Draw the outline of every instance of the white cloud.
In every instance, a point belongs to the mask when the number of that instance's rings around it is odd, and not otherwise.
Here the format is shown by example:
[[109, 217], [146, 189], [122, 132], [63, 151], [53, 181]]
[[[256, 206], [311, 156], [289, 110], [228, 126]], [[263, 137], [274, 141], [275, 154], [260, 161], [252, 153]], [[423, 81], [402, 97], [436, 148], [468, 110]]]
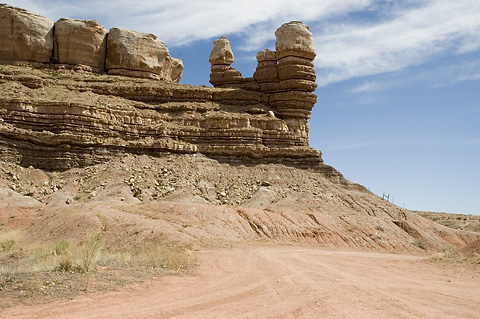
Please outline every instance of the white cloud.
[[436, 55], [452, 51], [459, 53], [476, 50], [480, 48], [479, 36], [480, 32], [480, 0], [434, 0], [425, 2], [425, 5], [417, 8], [399, 9], [393, 19], [376, 23], [371, 21], [369, 25], [349, 24], [340, 24], [330, 27], [328, 32], [315, 36], [315, 43], [321, 49], [317, 49], [316, 68], [321, 69], [318, 81], [321, 86], [326, 84], [352, 78], [400, 70], [406, 67], [422, 63]]
[[368, 80], [355, 87], [351, 90], [351, 93], [363, 93], [367, 92], [376, 91], [380, 90], [384, 88], [384, 85], [379, 83], [375, 81], [368, 81]]
[[[460, 54], [480, 50], [480, 0], [332, 0], [262, 0], [223, 0], [149, 0], [139, 1], [121, 0], [117, 1], [11, 0], [9, 4], [26, 8], [54, 20], [64, 17], [97, 20], [108, 28], [116, 26], [155, 34], [170, 47], [190, 44], [198, 40], [235, 34], [243, 41], [234, 51], [239, 58], [242, 50], [251, 54], [266, 47], [267, 43], [274, 38], [274, 32], [282, 23], [298, 19], [310, 25], [317, 50], [317, 81], [320, 86], [353, 78], [396, 71], [425, 62], [437, 56]], [[469, 76], [477, 79], [478, 74]]]
[[354, 10], [360, 10], [371, 4], [375, 0], [325, 0], [321, 1], [311, 0], [299, 0], [295, 1], [285, 0], [226, 0], [222, 1], [210, 0], [155, 0], [133, 1], [128, 0], [112, 1], [97, 1], [89, 0], [78, 2], [62, 0], [53, 1], [39, 0], [11, 0], [10, 4], [26, 8], [37, 13], [44, 15], [53, 20], [63, 17], [95, 19], [109, 27], [113, 26], [130, 28], [143, 32], [154, 33], [169, 45], [178, 45], [187, 44], [193, 41], [236, 33], [243, 34], [245, 38], [244, 49], [253, 50], [258, 48], [270, 39], [274, 38], [274, 30], [283, 23], [292, 20], [314, 21], [328, 16], [345, 14]]
[[418, 74], [418, 78], [423, 79], [430, 78], [434, 77], [436, 83], [432, 86], [436, 88], [447, 86], [459, 82], [465, 81], [480, 80], [480, 59], [478, 60], [468, 60], [457, 62], [452, 63], [446, 66], [441, 66], [435, 69], [423, 72]]

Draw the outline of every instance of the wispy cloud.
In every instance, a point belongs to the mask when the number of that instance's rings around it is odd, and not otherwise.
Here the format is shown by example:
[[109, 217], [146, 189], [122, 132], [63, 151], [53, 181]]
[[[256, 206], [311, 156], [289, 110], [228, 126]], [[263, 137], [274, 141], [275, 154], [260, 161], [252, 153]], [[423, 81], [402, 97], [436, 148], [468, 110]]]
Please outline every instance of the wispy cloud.
[[169, 45], [183, 45], [199, 40], [236, 33], [243, 35], [244, 41], [243, 49], [256, 50], [262, 47], [268, 40], [274, 39], [274, 31], [280, 24], [293, 20], [316, 21], [322, 18], [347, 14], [353, 10], [361, 10], [370, 5], [375, 0], [325, 0], [321, 1], [311, 0], [299, 0], [295, 1], [285, 0], [226, 0], [222, 1], [208, 0], [156, 0], [132, 1], [128, 0], [110, 1], [101, 1], [86, 0], [81, 2], [62, 0], [11, 0], [10, 4], [22, 7], [46, 16], [53, 20], [63, 17], [84, 18], [88, 16], [92, 19], [96, 19], [107, 26], [115, 26], [131, 28], [139, 31], [154, 33]]
[[[480, 50], [480, 0], [398, 0], [394, 1], [370, 0], [299, 0], [295, 1], [285, 0], [226, 0], [222, 1], [206, 0], [149, 0], [139, 1], [121, 0], [115, 1], [89, 0], [81, 1], [53, 0], [10, 0], [9, 4], [23, 7], [46, 16], [54, 21], [62, 17], [86, 19], [96, 19], [107, 27], [117, 26], [155, 34], [170, 47], [187, 45], [199, 40], [234, 34], [240, 38], [240, 46], [233, 51], [244, 50], [251, 54], [263, 48], [274, 39], [274, 30], [283, 23], [292, 20], [301, 20], [310, 25], [317, 50], [316, 66], [318, 83], [322, 86], [349, 79], [397, 71], [412, 66], [420, 64], [438, 56], [456, 55]], [[478, 79], [478, 73], [467, 74], [465, 78]], [[362, 89], [373, 89], [366, 86]]]
[[432, 86], [436, 88], [447, 86], [458, 82], [467, 81], [480, 80], [480, 60], [465, 60], [459, 62], [457, 61], [452, 63], [428, 70], [428, 72], [424, 71], [418, 74], [416, 78], [435, 78], [435, 84]]
[[383, 89], [385, 86], [386, 85], [373, 81], [368, 80], [350, 90], [350, 92], [353, 93], [363, 93], [367, 92], [376, 91]]
[[322, 48], [317, 54], [316, 65], [320, 72], [319, 84], [323, 85], [356, 77], [365, 76], [395, 71], [424, 62], [436, 55], [448, 53], [461, 53], [480, 49], [480, 44], [478, 38], [480, 31], [480, 2], [476, 0], [450, 1], [422, 1], [421, 7], [406, 9], [398, 8], [392, 19], [367, 25], [351, 24], [338, 24], [333, 31], [315, 36], [317, 46]]

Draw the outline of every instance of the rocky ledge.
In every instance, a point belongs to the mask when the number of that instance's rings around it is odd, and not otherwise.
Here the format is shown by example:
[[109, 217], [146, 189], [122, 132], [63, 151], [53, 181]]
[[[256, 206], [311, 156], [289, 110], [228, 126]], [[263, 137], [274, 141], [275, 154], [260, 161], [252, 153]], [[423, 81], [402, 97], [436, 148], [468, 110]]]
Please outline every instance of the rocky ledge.
[[[170, 57], [167, 48], [155, 36], [117, 28], [107, 31], [95, 21], [61, 19], [52, 26], [49, 20], [21, 9], [0, 5], [0, 61], [4, 61], [0, 68], [0, 158], [22, 165], [54, 170], [61, 170], [103, 162], [121, 153], [145, 154], [159, 156], [168, 153], [200, 153], [215, 159], [237, 165], [251, 165], [261, 163], [279, 163], [291, 166], [321, 170], [327, 175], [342, 179], [340, 173], [323, 163], [320, 151], [309, 147], [308, 141], [310, 112], [316, 101], [313, 62], [315, 51], [312, 44], [312, 35], [302, 22], [291, 22], [283, 25], [276, 32], [277, 40], [276, 51], [263, 50], [257, 55], [258, 67], [253, 77], [244, 79], [239, 72], [232, 68], [233, 53], [225, 36], [215, 42], [210, 59], [212, 66], [211, 82], [215, 87], [202, 87], [178, 84], [181, 63]], [[89, 65], [91, 68], [58, 68], [56, 63], [74, 65]], [[141, 62], [149, 53], [154, 52], [155, 63], [148, 65]], [[130, 54], [132, 47], [145, 49], [145, 56]], [[161, 60], [165, 63], [156, 68], [154, 64]], [[87, 38], [96, 45], [86, 45]]]

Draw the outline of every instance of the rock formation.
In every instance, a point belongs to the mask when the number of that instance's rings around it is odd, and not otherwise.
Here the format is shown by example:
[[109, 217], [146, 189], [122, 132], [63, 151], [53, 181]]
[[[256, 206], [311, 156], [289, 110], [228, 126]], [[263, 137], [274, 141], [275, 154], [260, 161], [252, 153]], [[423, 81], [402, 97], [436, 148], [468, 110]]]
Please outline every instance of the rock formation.
[[165, 80], [170, 76], [171, 60], [167, 47], [163, 42], [159, 41], [155, 35], [151, 34], [147, 34], [120, 28], [112, 28], [109, 32], [107, 43], [108, 49], [106, 59], [106, 66], [108, 70], [108, 74], [119, 75], [123, 75]]
[[0, 4], [0, 61], [9, 62], [15, 62], [22, 61], [38, 63], [49, 63], [52, 55], [53, 43], [53, 22], [46, 18], [23, 9], [17, 8], [4, 4]]
[[54, 32], [55, 36], [54, 63], [70, 65], [79, 65], [83, 64], [87, 66], [92, 67], [94, 72], [99, 72], [105, 70], [106, 40], [106, 36], [108, 32], [105, 28], [96, 21], [90, 21], [62, 18], [56, 22]]
[[279, 90], [278, 67], [277, 63], [276, 52], [268, 49], [258, 52], [256, 57], [257, 61], [257, 67], [253, 77], [259, 85], [259, 90], [265, 93], [278, 92]]
[[[233, 53], [227, 39], [223, 37], [215, 42], [210, 59], [212, 66], [211, 83], [216, 87], [240, 88], [258, 92], [262, 94], [262, 101], [273, 109], [275, 115], [287, 121], [291, 131], [302, 138], [308, 143], [308, 121], [313, 107], [316, 102], [316, 95], [312, 93], [317, 87], [315, 80], [316, 79], [313, 62], [316, 54], [313, 44], [313, 36], [306, 25], [297, 21], [292, 21], [281, 26], [275, 33], [277, 39], [276, 44], [276, 52], [266, 49], [257, 53], [257, 68], [253, 78], [241, 79], [241, 74], [229, 65], [233, 63]], [[237, 72], [233, 78], [233, 71]]]
[[[165, 44], [152, 35], [113, 27], [108, 33], [97, 21], [61, 19], [54, 25], [46, 19], [23, 10], [1, 5], [1, 42], [6, 44], [1, 57], [8, 64], [13, 61], [40, 62], [45, 64], [43, 68], [32, 69], [23, 65], [0, 65], [0, 157], [27, 166], [59, 170], [102, 162], [120, 153], [129, 153], [157, 155], [168, 153], [200, 153], [221, 161], [238, 164], [279, 163], [299, 167], [321, 170], [327, 175], [337, 176], [338, 172], [322, 163], [321, 152], [308, 146], [308, 117], [317, 97], [312, 92], [315, 88], [315, 76], [312, 62], [315, 56], [311, 34], [306, 26], [299, 22], [287, 23], [277, 30], [277, 51], [263, 50], [257, 56], [258, 66], [253, 78], [244, 78], [231, 65], [235, 59], [229, 42], [226, 37], [216, 40], [209, 60], [212, 66], [211, 82], [214, 88], [177, 85], [183, 72], [183, 61], [171, 57]], [[37, 43], [51, 52], [38, 59], [34, 49]], [[97, 75], [75, 72], [79, 68], [83, 70], [100, 71]], [[17, 31], [17, 19], [22, 21], [22, 37]], [[45, 42], [29, 40], [41, 33]]]
[[316, 102], [316, 96], [312, 93], [316, 88], [315, 79], [316, 79], [313, 62], [316, 55], [313, 45], [313, 37], [307, 26], [300, 22], [295, 21], [282, 25], [275, 33], [277, 38], [276, 47], [276, 55], [278, 63], [279, 92], [275, 94], [271, 97], [274, 108], [284, 117], [304, 117], [309, 118], [311, 110]]
[[118, 28], [112, 28], [109, 32], [96, 21], [79, 20], [63, 18], [54, 23], [46, 18], [25, 10], [0, 3], [0, 63], [24, 62], [39, 63], [46, 67], [58, 68], [60, 63], [63, 67], [101, 73], [106, 72], [113, 75], [121, 75], [179, 82], [183, 71], [183, 63], [178, 59], [173, 59], [169, 54], [167, 46], [154, 35]]
[[231, 48], [230, 43], [226, 37], [224, 35], [219, 39], [214, 41], [214, 45], [208, 61], [211, 63], [211, 68], [210, 83], [216, 87], [241, 87], [244, 80], [240, 72], [234, 69], [231, 65], [234, 61], [234, 56]]
[[307, 140], [293, 131], [287, 121], [271, 116], [273, 109], [262, 103], [262, 94], [253, 91], [190, 86], [154, 80], [105, 75], [92, 75], [67, 71], [60, 73], [56, 71], [30, 69], [22, 66], [0, 65], [0, 158], [26, 166], [58, 170], [102, 162], [121, 153], [147, 154], [157, 156], [168, 153], [201, 153], [218, 160], [236, 164], [280, 163], [297, 167], [321, 169], [329, 174], [336, 174], [331, 168], [322, 164], [321, 153], [309, 147]]
[[169, 74], [169, 78], [166, 79], [172, 81], [178, 83], [179, 83], [180, 80], [183, 73], [184, 68], [182, 60], [178, 58], [172, 58], [171, 61], [171, 65]]

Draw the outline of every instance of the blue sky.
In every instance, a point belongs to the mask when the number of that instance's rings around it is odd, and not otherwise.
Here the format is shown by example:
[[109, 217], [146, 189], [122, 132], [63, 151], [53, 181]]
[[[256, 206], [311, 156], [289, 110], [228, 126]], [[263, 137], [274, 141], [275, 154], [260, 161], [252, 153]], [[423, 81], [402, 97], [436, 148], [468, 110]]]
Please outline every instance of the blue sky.
[[265, 48], [274, 49], [274, 31], [283, 23], [297, 19], [309, 25], [317, 52], [316, 64], [318, 101], [310, 121], [310, 145], [323, 151], [324, 162], [339, 169], [348, 179], [362, 184], [380, 196], [385, 192], [398, 205], [410, 209], [457, 213], [480, 214], [480, 0], [357, 0], [235, 1], [191, 0], [102, 1], [22, 0], [7, 3], [31, 10], [55, 21], [62, 17], [97, 20], [106, 27], [122, 27], [155, 34], [168, 45], [171, 55], [183, 59], [185, 70], [181, 83], [201, 85], [208, 84], [210, 69], [208, 59], [213, 40], [225, 34], [230, 39], [235, 55], [234, 67], [246, 77], [252, 76], [256, 66], [255, 54]]

